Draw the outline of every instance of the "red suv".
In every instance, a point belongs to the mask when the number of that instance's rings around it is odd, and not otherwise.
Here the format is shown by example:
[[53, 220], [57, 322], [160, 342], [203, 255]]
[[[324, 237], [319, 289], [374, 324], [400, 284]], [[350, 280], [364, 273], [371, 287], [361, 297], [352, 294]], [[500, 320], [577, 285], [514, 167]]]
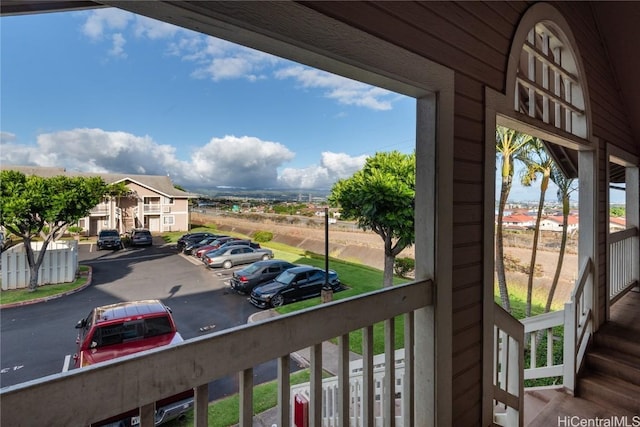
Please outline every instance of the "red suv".
[[[77, 339], [78, 351], [74, 356], [76, 367], [82, 367], [166, 345], [178, 343], [183, 340], [177, 329], [169, 308], [157, 300], [142, 300], [144, 301], [123, 302], [94, 308], [87, 317], [79, 321], [76, 327], [79, 331]], [[193, 391], [189, 390], [156, 403], [156, 425], [181, 417], [193, 406]], [[110, 425], [115, 422], [119, 425], [138, 425], [138, 409], [101, 422], [93, 425]]]

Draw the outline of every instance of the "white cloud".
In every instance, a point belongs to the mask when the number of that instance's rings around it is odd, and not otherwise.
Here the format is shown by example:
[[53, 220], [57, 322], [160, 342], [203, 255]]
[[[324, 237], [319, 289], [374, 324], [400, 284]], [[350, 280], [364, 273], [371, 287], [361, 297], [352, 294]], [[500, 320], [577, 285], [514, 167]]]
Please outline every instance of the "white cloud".
[[[192, 152], [187, 160], [178, 159], [175, 147], [156, 143], [150, 136], [138, 136], [125, 132], [85, 128], [74, 129], [38, 135], [36, 147], [3, 142], [0, 158], [1, 164], [31, 165], [55, 167], [62, 167], [72, 171], [100, 173], [123, 173], [157, 175], [170, 175], [173, 181], [188, 188], [211, 188], [219, 186], [254, 188], [330, 188], [337, 179], [348, 177], [363, 166], [367, 156], [352, 157], [344, 153], [323, 152], [319, 164], [299, 169], [285, 168], [279, 176], [277, 170], [294, 158], [295, 154], [283, 144], [250, 136], [213, 138], [207, 143]], [[1, 135], [10, 139], [13, 135], [5, 132]]]
[[180, 27], [164, 22], [138, 15], [136, 15], [134, 26], [134, 33], [136, 37], [145, 38], [152, 40], [171, 38], [175, 36], [179, 31], [183, 31]]
[[392, 107], [391, 99], [396, 96], [394, 93], [384, 89], [375, 87], [323, 71], [297, 65], [281, 69], [275, 72], [275, 76], [280, 79], [294, 78], [302, 88], [317, 88], [325, 90], [325, 96], [331, 99], [335, 99], [340, 103], [346, 105], [354, 105], [368, 108], [376, 110], [390, 110]]
[[242, 78], [252, 81], [266, 78], [265, 70], [281, 61], [274, 56], [212, 37], [203, 37], [201, 41], [181, 39], [181, 43], [172, 46], [171, 51], [185, 60], [192, 61], [197, 64], [192, 76], [196, 78], [207, 79], [217, 82], [223, 80]]
[[203, 147], [197, 150], [191, 157], [191, 168], [187, 179], [204, 187], [217, 186], [228, 186], [258, 188], [265, 188], [277, 186], [277, 168], [294, 158], [294, 153], [280, 143], [262, 140], [258, 138], [246, 136], [241, 137], [231, 136], [226, 136], [222, 138], [213, 138]]
[[176, 159], [174, 146], [156, 144], [149, 136], [137, 136], [124, 132], [111, 132], [100, 129], [83, 128], [38, 135], [37, 139], [38, 147], [34, 149], [31, 158], [32, 162], [38, 165], [64, 167], [71, 170], [94, 172], [132, 173], [156, 175], [163, 175], [176, 171], [180, 171], [188, 166]]
[[292, 188], [317, 188], [328, 189], [339, 179], [350, 177], [354, 173], [362, 168], [366, 160], [367, 156], [365, 155], [354, 157], [344, 153], [322, 152], [320, 164], [301, 169], [287, 168], [283, 170], [279, 178], [281, 186]]
[[114, 8], [107, 8], [105, 9], [100, 9], [89, 12], [86, 20], [82, 28], [82, 32], [93, 40], [98, 40], [103, 38], [106, 32], [114, 30], [119, 31], [124, 30], [127, 26], [129, 21], [133, 19], [134, 15], [128, 12]]
[[117, 33], [112, 36], [113, 45], [112, 43], [112, 48], [109, 52], [109, 54], [115, 57], [121, 58], [125, 58], [128, 56], [124, 51], [124, 46], [126, 42], [125, 38], [123, 37], [121, 33]]
[[194, 66], [191, 76], [198, 79], [208, 79], [214, 82], [235, 79], [245, 79], [251, 82], [274, 77], [281, 80], [293, 79], [301, 89], [321, 90], [326, 98], [332, 99], [343, 105], [355, 106], [379, 111], [390, 110], [397, 95], [389, 91], [352, 80], [326, 72], [298, 65], [272, 55], [216, 38], [204, 35], [169, 24], [115, 9], [102, 9], [88, 13], [82, 31], [94, 41], [108, 37], [110, 32], [118, 32], [110, 36], [114, 43], [109, 52], [113, 56], [123, 58], [127, 57], [124, 48], [129, 30], [137, 39], [160, 40], [167, 40], [166, 51], [168, 55], [178, 57], [183, 61], [192, 62]]

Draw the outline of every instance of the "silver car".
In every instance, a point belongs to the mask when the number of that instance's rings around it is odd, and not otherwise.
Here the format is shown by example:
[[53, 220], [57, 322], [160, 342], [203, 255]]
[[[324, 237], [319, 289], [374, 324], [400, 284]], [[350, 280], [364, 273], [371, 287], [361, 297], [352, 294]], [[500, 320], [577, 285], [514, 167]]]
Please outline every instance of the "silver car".
[[246, 264], [252, 263], [261, 260], [273, 259], [273, 252], [269, 249], [262, 248], [258, 249], [255, 249], [247, 245], [236, 245], [229, 247], [223, 248], [207, 253], [203, 258], [203, 263], [208, 267], [222, 267], [228, 269], [235, 265]]

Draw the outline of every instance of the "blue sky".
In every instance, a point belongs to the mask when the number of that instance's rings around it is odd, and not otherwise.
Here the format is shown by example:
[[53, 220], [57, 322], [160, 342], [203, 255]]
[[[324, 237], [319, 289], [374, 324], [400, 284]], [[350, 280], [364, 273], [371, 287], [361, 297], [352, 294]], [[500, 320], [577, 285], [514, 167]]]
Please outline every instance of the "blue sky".
[[329, 188], [337, 179], [351, 176], [374, 152], [394, 150], [410, 153], [415, 145], [415, 100], [207, 36], [114, 9], [101, 9], [90, 11], [6, 17], [0, 21], [2, 51], [0, 161], [4, 164], [55, 166], [77, 171], [170, 175], [174, 182], [189, 189], [222, 186], [257, 188]]
[[[296, 189], [329, 189], [337, 179], [349, 177], [363, 165], [366, 158], [378, 151], [398, 150], [410, 154], [415, 144], [415, 100], [221, 40], [115, 9], [99, 9], [90, 11], [5, 17], [0, 20], [1, 53], [0, 96], [0, 163], [63, 167], [72, 171], [167, 175], [191, 192], [219, 186], [230, 187]], [[515, 180], [510, 200], [537, 200], [537, 189], [525, 189]], [[555, 200], [555, 188], [549, 189], [548, 201]]]

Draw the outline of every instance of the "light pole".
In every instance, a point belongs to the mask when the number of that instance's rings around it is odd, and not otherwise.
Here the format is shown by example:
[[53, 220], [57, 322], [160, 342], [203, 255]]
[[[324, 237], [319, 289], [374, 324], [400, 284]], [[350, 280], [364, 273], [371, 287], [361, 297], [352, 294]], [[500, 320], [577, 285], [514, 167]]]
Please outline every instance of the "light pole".
[[321, 295], [321, 300], [323, 303], [332, 301], [333, 294], [333, 290], [329, 284], [329, 224], [328, 209], [326, 206], [324, 210], [325, 226], [325, 281], [322, 288]]

